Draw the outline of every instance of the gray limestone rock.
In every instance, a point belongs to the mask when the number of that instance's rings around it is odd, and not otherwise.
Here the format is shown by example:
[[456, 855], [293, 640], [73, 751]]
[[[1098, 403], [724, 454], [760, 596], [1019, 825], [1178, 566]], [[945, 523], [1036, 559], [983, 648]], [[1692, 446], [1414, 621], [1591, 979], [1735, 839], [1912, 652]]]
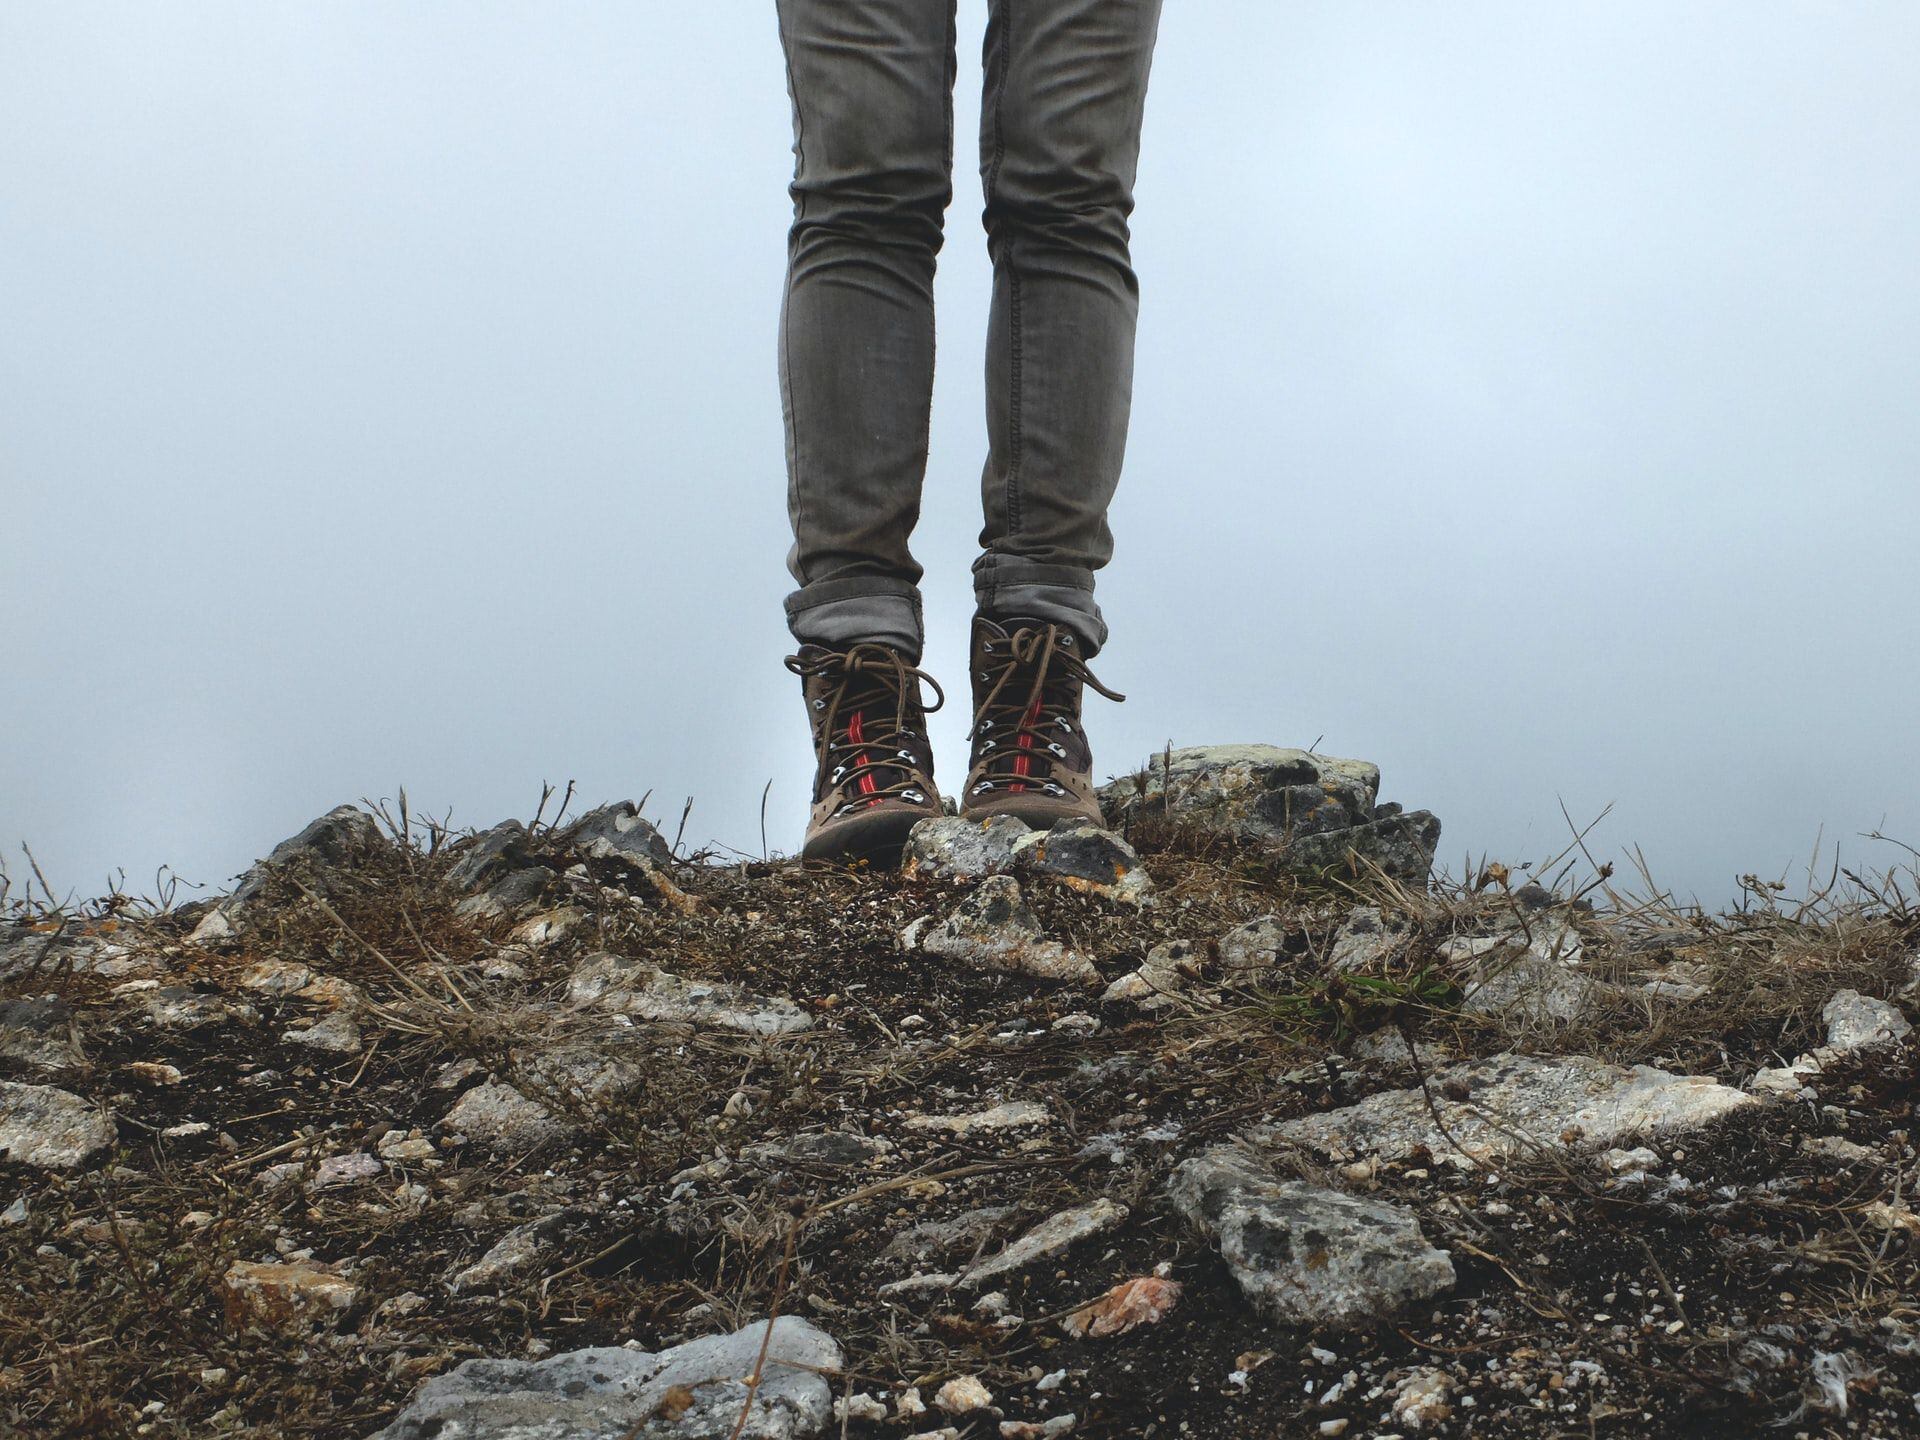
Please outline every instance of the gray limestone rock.
[[114, 1117], [68, 1091], [49, 1086], [0, 1081], [0, 1160], [49, 1169], [72, 1169], [88, 1164], [106, 1152], [116, 1140]]
[[1523, 931], [1469, 942], [1462, 949], [1471, 954], [1471, 973], [1463, 988], [1462, 1009], [1472, 1013], [1501, 1015], [1511, 1020], [1548, 1027], [1577, 1021], [1618, 991], [1577, 968], [1582, 946], [1570, 927], [1541, 927], [1529, 944]]
[[1221, 967], [1232, 977], [1244, 980], [1252, 979], [1275, 964], [1285, 943], [1288, 931], [1277, 915], [1266, 915], [1244, 923], [1227, 932], [1218, 942]]
[[648, 1020], [707, 1026], [767, 1037], [809, 1029], [813, 1019], [787, 998], [757, 995], [724, 983], [689, 980], [643, 962], [603, 952], [588, 957], [575, 969], [568, 983], [568, 1000], [578, 1006], [591, 1006]]
[[277, 844], [266, 859], [249, 868], [230, 895], [205, 916], [190, 938], [203, 943], [227, 938], [246, 909], [276, 873], [292, 872], [323, 893], [327, 890], [328, 871], [348, 865], [365, 854], [391, 845], [374, 816], [355, 805], [341, 805], [307, 825], [301, 832]]
[[514, 1087], [490, 1080], [463, 1093], [442, 1121], [442, 1128], [508, 1150], [527, 1149], [567, 1134], [569, 1126], [542, 1104], [528, 1098]]
[[[1354, 1105], [1250, 1131], [1257, 1144], [1296, 1144], [1333, 1161], [1401, 1160], [1423, 1148], [1439, 1162], [1463, 1167], [1543, 1150], [1584, 1152], [1631, 1144], [1639, 1139], [1684, 1135], [1756, 1104], [1755, 1098], [1705, 1077], [1676, 1075], [1647, 1066], [1623, 1067], [1584, 1057], [1545, 1059], [1509, 1054], [1453, 1065], [1430, 1075], [1428, 1093], [1416, 1088], [1382, 1092]], [[1435, 1124], [1435, 1110], [1446, 1130]]]
[[1089, 984], [1099, 983], [1100, 975], [1090, 960], [1054, 941], [1044, 939], [1038, 919], [1024, 901], [1018, 882], [1010, 875], [990, 876], [944, 920], [916, 937], [921, 950], [981, 969], [1020, 972], [1039, 978]]
[[1003, 1250], [976, 1263], [961, 1275], [959, 1285], [973, 1286], [993, 1278], [1019, 1270], [1059, 1253], [1076, 1243], [1116, 1227], [1127, 1219], [1129, 1208], [1103, 1196], [1090, 1203], [1052, 1215], [1007, 1245]]
[[560, 842], [594, 858], [617, 858], [654, 866], [669, 866], [674, 860], [671, 848], [654, 826], [642, 817], [632, 801], [622, 801], [589, 811], [558, 834]]
[[1216, 1243], [1238, 1285], [1256, 1307], [1283, 1324], [1348, 1328], [1388, 1316], [1449, 1289], [1456, 1281], [1451, 1259], [1428, 1243], [1415, 1216], [1398, 1207], [1279, 1177], [1238, 1148], [1221, 1145], [1184, 1162], [1171, 1177], [1170, 1192], [1178, 1211]]
[[1371, 820], [1380, 781], [1379, 768], [1367, 763], [1267, 745], [1187, 746], [1153, 758], [1139, 777], [1121, 777], [1099, 792], [1109, 818], [1119, 821], [1138, 813], [1169, 813], [1247, 839], [1266, 839], [1345, 828]]
[[525, 828], [518, 820], [508, 820], [474, 836], [460, 852], [460, 857], [449, 869], [446, 878], [449, 884], [458, 890], [473, 892], [481, 890], [503, 875], [528, 866], [531, 862], [531, 841]]
[[746, 1146], [741, 1153], [742, 1160], [765, 1166], [789, 1165], [828, 1169], [845, 1169], [864, 1165], [889, 1152], [892, 1147], [885, 1141], [839, 1131], [802, 1133], [785, 1140]]
[[1138, 776], [1121, 777], [1100, 790], [1104, 811], [1116, 825], [1133, 817], [1165, 814], [1247, 842], [1279, 844], [1288, 867], [1308, 877], [1351, 876], [1374, 864], [1396, 879], [1420, 881], [1428, 875], [1439, 836], [1440, 822], [1428, 812], [1402, 813], [1398, 806], [1378, 806], [1379, 770], [1369, 763], [1264, 745], [1190, 746], [1153, 759]]
[[57, 1075], [79, 1068], [84, 1059], [71, 1007], [61, 998], [50, 996], [0, 1002], [0, 1058], [44, 1074]]
[[982, 821], [946, 816], [926, 819], [913, 826], [903, 853], [902, 871], [908, 878], [971, 879], [1004, 873], [1013, 868], [1015, 843], [1031, 833], [1029, 827], [1014, 817], [995, 814]]
[[1137, 904], [1145, 901], [1151, 893], [1151, 881], [1135, 849], [1119, 835], [1088, 822], [1060, 822], [1048, 830], [1021, 837], [1014, 846], [1014, 866], [1023, 874], [1046, 877], [1083, 892]]
[[1837, 992], [1822, 1010], [1822, 1018], [1828, 1027], [1826, 1047], [1837, 1054], [1850, 1054], [1890, 1047], [1909, 1036], [1912, 1027], [1898, 1007], [1849, 989]]
[[[657, 1353], [617, 1348], [575, 1350], [537, 1362], [473, 1359], [425, 1383], [377, 1440], [617, 1440], [643, 1435], [649, 1440], [799, 1440], [822, 1433], [832, 1416], [832, 1391], [826, 1374], [843, 1365], [841, 1349], [830, 1337], [799, 1317], [783, 1316], [772, 1322], [757, 1322], [731, 1334], [709, 1336]], [[758, 1366], [758, 1388], [748, 1389]]]
[[1394, 954], [1405, 940], [1408, 930], [1403, 920], [1386, 920], [1375, 906], [1357, 906], [1351, 911], [1334, 939], [1328, 959], [1329, 967], [1336, 972], [1347, 973], [1373, 968]]
[[1191, 974], [1199, 965], [1192, 944], [1185, 940], [1174, 940], [1152, 947], [1139, 968], [1120, 977], [1108, 985], [1101, 998], [1103, 1003], [1128, 1003], [1149, 1012], [1175, 1008], [1180, 995], [1192, 988]]

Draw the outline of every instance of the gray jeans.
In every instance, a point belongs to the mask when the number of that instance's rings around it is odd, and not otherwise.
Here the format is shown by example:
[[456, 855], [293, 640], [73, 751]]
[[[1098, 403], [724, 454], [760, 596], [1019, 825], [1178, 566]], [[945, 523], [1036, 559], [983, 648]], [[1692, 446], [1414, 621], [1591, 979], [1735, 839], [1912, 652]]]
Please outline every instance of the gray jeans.
[[[953, 183], [954, 0], [776, 0], [793, 107], [795, 170], [787, 281], [778, 331], [793, 544], [787, 563], [799, 587], [785, 602], [795, 638], [829, 646], [883, 639], [918, 659], [922, 638], [919, 567], [909, 551], [926, 466], [935, 346], [933, 275]], [[986, 364], [988, 451], [983, 474], [984, 526], [973, 574], [979, 608], [993, 618], [1037, 618], [1071, 626], [1092, 654], [1107, 639], [1093, 594], [1093, 574], [1113, 552], [1106, 515], [1122, 466], [1130, 405], [1138, 289], [1129, 254], [1129, 216], [1160, 0], [990, 0], [980, 143], [987, 241], [994, 272]]]

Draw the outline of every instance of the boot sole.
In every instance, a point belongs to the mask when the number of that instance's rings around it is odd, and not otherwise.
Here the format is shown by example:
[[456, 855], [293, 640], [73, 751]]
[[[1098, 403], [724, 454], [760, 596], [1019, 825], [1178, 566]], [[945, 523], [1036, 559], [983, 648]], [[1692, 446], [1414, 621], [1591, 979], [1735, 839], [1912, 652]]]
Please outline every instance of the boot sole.
[[973, 821], [982, 821], [996, 815], [1005, 815], [1021, 821], [1034, 830], [1048, 830], [1061, 821], [1092, 824], [1104, 828], [1106, 822], [1098, 810], [1063, 804], [1044, 796], [1029, 797], [1018, 794], [1002, 796], [979, 806], [961, 806], [961, 817]]
[[874, 868], [891, 868], [898, 865], [909, 833], [921, 820], [938, 817], [939, 811], [888, 807], [869, 815], [853, 815], [832, 824], [807, 837], [801, 853], [801, 860], [846, 864], [864, 860]]

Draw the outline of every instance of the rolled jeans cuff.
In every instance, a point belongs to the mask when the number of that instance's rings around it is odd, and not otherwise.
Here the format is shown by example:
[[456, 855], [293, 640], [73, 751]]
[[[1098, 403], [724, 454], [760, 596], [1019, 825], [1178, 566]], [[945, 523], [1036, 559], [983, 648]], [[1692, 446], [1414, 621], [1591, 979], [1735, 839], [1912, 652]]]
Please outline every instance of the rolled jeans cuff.
[[974, 565], [975, 594], [980, 613], [997, 622], [1013, 619], [1033, 619], [1062, 625], [1072, 630], [1081, 642], [1083, 655], [1090, 658], [1104, 646], [1109, 631], [1093, 595], [1093, 573], [1087, 569], [988, 554], [981, 556]]
[[855, 577], [811, 583], [787, 596], [785, 604], [789, 630], [797, 641], [839, 650], [861, 642], [881, 642], [900, 650], [912, 665], [921, 659], [924, 631], [921, 596], [916, 586], [908, 582], [876, 577]]

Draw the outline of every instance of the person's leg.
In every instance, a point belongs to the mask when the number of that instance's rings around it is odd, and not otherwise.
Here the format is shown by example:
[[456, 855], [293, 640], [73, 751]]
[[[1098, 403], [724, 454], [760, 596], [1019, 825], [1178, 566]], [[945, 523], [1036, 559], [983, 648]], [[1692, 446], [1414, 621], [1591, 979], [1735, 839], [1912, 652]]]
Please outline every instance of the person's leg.
[[981, 156], [987, 236], [995, 272], [987, 360], [989, 452], [983, 475], [984, 528], [974, 574], [979, 611], [990, 619], [1032, 619], [1071, 627], [1088, 657], [1105, 644], [1107, 629], [1093, 598], [1093, 575], [1113, 554], [1106, 514], [1121, 471], [1129, 415], [1138, 291], [1128, 249], [1141, 123], [1161, 0], [991, 0], [986, 44]]
[[896, 647], [912, 664], [921, 654], [920, 568], [909, 551], [926, 464], [934, 355], [934, 271], [951, 190], [954, 0], [777, 0], [795, 131], [794, 217], [778, 339], [793, 545], [787, 561], [798, 587], [785, 601], [790, 629], [799, 642], [837, 648], [874, 640]]

